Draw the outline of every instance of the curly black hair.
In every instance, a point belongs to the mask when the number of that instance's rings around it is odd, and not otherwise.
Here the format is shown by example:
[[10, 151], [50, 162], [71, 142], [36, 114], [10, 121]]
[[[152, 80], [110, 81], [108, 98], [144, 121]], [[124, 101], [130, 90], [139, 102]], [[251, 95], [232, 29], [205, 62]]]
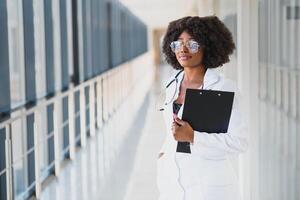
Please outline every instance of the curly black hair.
[[175, 53], [171, 50], [170, 45], [171, 41], [177, 40], [181, 33], [185, 31], [195, 39], [204, 49], [203, 62], [205, 68], [214, 68], [222, 66], [225, 63], [229, 62], [229, 55], [233, 53], [235, 46], [231, 32], [229, 30], [222, 21], [220, 21], [218, 17], [213, 15], [214, 16], [207, 16], [203, 17], [195, 16], [187, 16], [174, 21], [170, 22], [168, 26], [167, 31], [163, 39], [162, 51], [165, 57], [166, 62], [172, 66], [173, 68], [178, 70], [183, 68], [177, 60]]

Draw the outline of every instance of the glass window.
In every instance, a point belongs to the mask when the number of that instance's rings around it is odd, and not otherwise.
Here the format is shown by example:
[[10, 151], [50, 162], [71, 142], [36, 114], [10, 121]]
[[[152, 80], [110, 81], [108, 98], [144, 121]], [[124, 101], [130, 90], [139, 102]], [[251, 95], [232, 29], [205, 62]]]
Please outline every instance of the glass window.
[[6, 139], [5, 135], [6, 133], [4, 129], [1, 129], [0, 132], [0, 199], [6, 199], [6, 190], [7, 192], [6, 185], [6, 169], [5, 171], [6, 165], [6, 160], [5, 153], [6, 155], [5, 146], [5, 139]]
[[48, 147], [48, 165], [50, 168], [53, 167], [54, 163], [54, 117], [53, 119], [54, 111], [54, 105], [52, 104], [47, 107], [47, 133], [48, 143], [47, 141]]
[[24, 51], [25, 59], [25, 74], [26, 80], [25, 78], [26, 94], [26, 102], [31, 104], [35, 102], [36, 100], [36, 90], [35, 61], [35, 49], [34, 28], [34, 18], [33, 1], [31, 0], [27, 0], [29, 1], [23, 1], [23, 7], [24, 39]]
[[61, 153], [62, 159], [69, 156], [69, 110], [68, 97], [64, 97], [62, 101], [62, 126], [61, 128], [62, 132], [60, 142], [61, 140], [61, 148], [59, 148], [63, 151]]
[[12, 150], [13, 156], [12, 154], [13, 168], [13, 175], [14, 195], [17, 199], [23, 196], [25, 191], [26, 191], [28, 180], [26, 162], [27, 164], [27, 158], [26, 154], [27, 146], [26, 140], [27, 141], [26, 135], [25, 128], [26, 127], [23, 120], [18, 120], [13, 123], [12, 124]]
[[62, 90], [64, 90], [68, 88], [69, 84], [69, 71], [68, 52], [68, 37], [67, 11], [67, 5], [66, 0], [61, 0], [60, 3], [60, 29], [61, 49], [61, 68], [62, 74], [61, 72], [62, 78]]
[[90, 107], [89, 100], [90, 100], [89, 96], [90, 98], [89, 94], [90, 96], [89, 89], [91, 89], [87, 86], [84, 90], [85, 96], [85, 100], [86, 116], [86, 125], [87, 135], [90, 136]]
[[46, 73], [45, 52], [45, 32], [44, 34], [45, 28], [45, 21], [43, 17], [44, 15], [44, 1], [34, 1], [33, 5], [34, 7], [34, 20], [33, 18], [34, 24], [34, 30], [35, 52], [34, 50], [35, 58], [35, 68], [36, 90], [36, 94], [37, 98], [40, 98], [46, 96], [47, 91], [46, 80]]
[[11, 107], [13, 108], [17, 107], [25, 103], [25, 79], [24, 56], [24, 47], [23, 30], [22, 3], [18, 0], [7, 1], [8, 27], [8, 31], [9, 51], [10, 73], [10, 79]]
[[54, 48], [53, 33], [52, 4], [52, 0], [45, 0], [44, 3], [45, 30], [45, 52], [46, 71], [46, 79], [47, 95], [54, 94], [55, 90], [54, 71]]
[[48, 159], [49, 152], [48, 154], [49, 149], [48, 144], [47, 122], [47, 110], [46, 108], [42, 108], [39, 113], [39, 126], [38, 128], [39, 132], [39, 136], [40, 154], [40, 165], [41, 177], [43, 181], [48, 175], [49, 174], [48, 163], [49, 157]]
[[74, 101], [75, 101], [74, 105], [75, 115], [75, 130], [76, 144], [78, 145], [82, 144], [80, 142], [81, 137], [80, 133], [81, 135], [81, 127], [80, 120], [81, 122], [80, 111], [80, 92], [78, 91], [76, 91], [74, 95]]
[[9, 73], [8, 44], [7, 18], [7, 11], [6, 0], [0, 0], [0, 28], [1, 26], [0, 33], [0, 84], [0, 90], [2, 94], [1, 96], [0, 94], [0, 122], [4, 116], [9, 112], [10, 108], [10, 86]]

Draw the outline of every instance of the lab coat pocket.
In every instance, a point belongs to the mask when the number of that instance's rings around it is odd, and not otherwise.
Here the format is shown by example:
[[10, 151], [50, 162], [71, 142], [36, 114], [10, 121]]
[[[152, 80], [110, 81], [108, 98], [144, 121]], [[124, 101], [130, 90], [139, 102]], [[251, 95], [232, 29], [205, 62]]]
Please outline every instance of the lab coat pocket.
[[231, 166], [229, 165], [229, 161], [226, 159], [222, 159], [220, 160], [206, 160], [205, 162], [205, 166], [203, 175], [203, 183], [208, 186], [226, 186], [234, 184], [237, 184], [237, 177]]

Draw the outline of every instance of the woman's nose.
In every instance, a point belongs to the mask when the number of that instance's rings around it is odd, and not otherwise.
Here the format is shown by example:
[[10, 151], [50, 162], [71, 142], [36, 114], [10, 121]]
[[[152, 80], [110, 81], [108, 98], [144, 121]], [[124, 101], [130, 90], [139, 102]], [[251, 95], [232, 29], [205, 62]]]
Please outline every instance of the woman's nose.
[[181, 45], [180, 53], [181, 51], [181, 53], [184, 52], [184, 53], [188, 52], [188, 49], [184, 43], [183, 45]]

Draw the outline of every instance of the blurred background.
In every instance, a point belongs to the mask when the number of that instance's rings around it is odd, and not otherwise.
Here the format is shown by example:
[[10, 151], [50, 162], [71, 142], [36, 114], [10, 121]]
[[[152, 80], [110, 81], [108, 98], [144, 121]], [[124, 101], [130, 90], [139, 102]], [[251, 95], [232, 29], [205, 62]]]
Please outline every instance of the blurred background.
[[156, 183], [156, 161], [158, 152], [165, 136], [165, 129], [162, 116], [155, 106], [168, 78], [177, 72], [165, 63], [161, 51], [161, 42], [169, 22], [188, 15], [197, 16], [217, 15], [232, 32], [237, 48], [230, 60], [219, 71], [237, 82], [243, 98], [242, 106], [248, 123], [250, 144], [248, 152], [239, 157], [239, 178], [245, 200], [300, 200], [300, 0], [113, 0], [0, 0], [0, 200], [18, 199], [105, 200], [151, 200], [159, 198]]

